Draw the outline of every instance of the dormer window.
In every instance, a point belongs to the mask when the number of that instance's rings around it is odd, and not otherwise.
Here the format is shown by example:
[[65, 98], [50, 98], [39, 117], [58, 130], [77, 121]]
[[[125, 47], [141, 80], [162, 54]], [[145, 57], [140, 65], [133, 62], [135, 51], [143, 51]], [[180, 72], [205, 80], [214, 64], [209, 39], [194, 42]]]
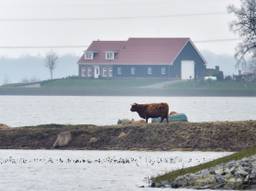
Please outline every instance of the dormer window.
[[114, 60], [115, 54], [115, 52], [111, 51], [107, 51], [105, 54], [105, 59], [108, 60]]
[[84, 55], [84, 59], [87, 60], [93, 60], [94, 56], [94, 52], [90, 51], [86, 51]]

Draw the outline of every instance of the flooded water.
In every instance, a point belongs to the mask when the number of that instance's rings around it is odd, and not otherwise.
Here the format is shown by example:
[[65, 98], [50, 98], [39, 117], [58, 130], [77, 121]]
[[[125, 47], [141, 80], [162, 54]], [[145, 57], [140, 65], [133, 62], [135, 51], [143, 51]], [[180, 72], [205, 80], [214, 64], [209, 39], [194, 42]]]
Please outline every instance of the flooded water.
[[130, 105], [135, 102], [140, 103], [165, 102], [169, 103], [171, 111], [186, 113], [190, 121], [196, 122], [207, 121], [243, 120], [247, 120], [256, 119], [256, 98], [252, 97], [134, 97], [123, 96], [125, 97], [111, 96], [107, 97], [95, 96], [91, 97], [87, 96], [78, 97], [80, 96], [0, 96], [0, 123], [5, 123], [11, 126], [16, 126], [33, 125], [49, 123], [74, 124], [98, 124], [96, 125], [116, 124], [118, 119], [129, 118], [139, 119], [138, 114], [130, 112]]
[[[61, 191], [73, 190], [77, 191], [106, 190], [116, 191], [123, 190], [127, 191], [144, 190], [157, 191], [163, 189], [153, 189], [148, 187], [150, 177], [154, 176], [177, 169], [195, 165], [230, 154], [221, 152], [176, 152], [110, 151], [78, 151], [16, 150], [0, 150], [0, 190], [17, 191]], [[130, 112], [130, 105], [135, 102], [140, 103], [165, 102], [169, 103], [171, 111], [186, 113], [190, 121], [214, 121], [237, 120], [246, 120], [255, 119], [256, 113], [256, 98], [248, 97], [180, 97], [99, 97], [45, 96], [0, 96], [0, 123], [5, 123], [14, 127], [28, 125], [33, 125], [49, 123], [76, 124], [96, 124], [101, 125], [112, 124], [116, 124], [118, 119], [129, 118], [139, 119], [138, 114]], [[169, 187], [165, 190], [172, 190]]]
[[[106, 190], [110, 191], [121, 191], [119, 190], [132, 191], [138, 190], [145, 191], [156, 191], [164, 189], [148, 188], [149, 178], [178, 168], [182, 168], [202, 163], [220, 157], [225, 156], [231, 153], [215, 152], [153, 152], [119, 151], [73, 151], [67, 150], [63, 151], [29, 150], [0, 150], [0, 190], [17, 191], [67, 191], [71, 190], [78, 191]], [[171, 190], [170, 187], [164, 190]], [[139, 187], [146, 186], [143, 188]]]

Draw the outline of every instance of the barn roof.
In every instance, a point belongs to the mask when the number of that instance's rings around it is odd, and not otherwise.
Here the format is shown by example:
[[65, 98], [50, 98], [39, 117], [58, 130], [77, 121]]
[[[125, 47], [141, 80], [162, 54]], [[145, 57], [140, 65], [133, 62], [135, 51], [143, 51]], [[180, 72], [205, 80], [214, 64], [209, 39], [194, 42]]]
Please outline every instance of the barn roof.
[[[87, 51], [92, 51], [96, 52], [94, 60], [84, 60], [84, 57], [82, 56], [79, 61], [81, 63], [110, 64], [114, 64], [121, 65], [121, 64], [128, 65], [146, 65], [150, 64], [154, 65], [159, 64], [171, 64], [176, 58], [185, 46], [190, 40], [189, 38], [130, 38], [126, 41], [93, 41], [91, 45], [88, 47]], [[117, 52], [115, 60], [105, 60], [105, 51], [113, 51]]]

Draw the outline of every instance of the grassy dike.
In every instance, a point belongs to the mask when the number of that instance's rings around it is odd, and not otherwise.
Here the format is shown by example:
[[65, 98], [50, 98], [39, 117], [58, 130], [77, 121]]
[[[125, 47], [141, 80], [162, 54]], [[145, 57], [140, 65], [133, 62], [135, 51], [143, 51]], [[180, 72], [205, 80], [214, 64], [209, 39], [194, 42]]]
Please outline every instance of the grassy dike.
[[256, 146], [253, 147], [249, 148], [248, 148], [227, 156], [205, 163], [195, 166], [182, 169], [176, 170], [160, 176], [152, 178], [152, 186], [154, 186], [160, 184], [162, 183], [160, 182], [166, 182], [166, 181], [170, 182], [174, 180], [178, 177], [187, 174], [195, 173], [205, 169], [210, 169], [208, 168], [214, 167], [220, 164], [226, 163], [230, 161], [236, 160], [240, 160], [244, 158], [249, 157], [253, 155], [256, 155]]
[[131, 79], [87, 79], [76, 77], [69, 77], [67, 78], [50, 80], [31, 83], [24, 83], [8, 84], [0, 87], [0, 95], [70, 95], [74, 96], [76, 95], [80, 96], [84, 95], [91, 96], [99, 95], [110, 96], [256, 96], [256, 84], [251, 82], [221, 81], [205, 81], [201, 80], [183, 81], [173, 81], [170, 79]]
[[[62, 125], [53, 124], [15, 128], [3, 129], [0, 130], [0, 149], [77, 149], [100, 150], [151, 150], [160, 151], [183, 150], [187, 150], [192, 151], [196, 150], [205, 151], [238, 151], [246, 148], [256, 146], [256, 121], [238, 121], [236, 122], [210, 122], [194, 123], [178, 122], [166, 124], [139, 124], [117, 125], [104, 126], [86, 125]], [[69, 142], [63, 146], [57, 148], [53, 146], [59, 134], [64, 132], [68, 132], [71, 138]]]

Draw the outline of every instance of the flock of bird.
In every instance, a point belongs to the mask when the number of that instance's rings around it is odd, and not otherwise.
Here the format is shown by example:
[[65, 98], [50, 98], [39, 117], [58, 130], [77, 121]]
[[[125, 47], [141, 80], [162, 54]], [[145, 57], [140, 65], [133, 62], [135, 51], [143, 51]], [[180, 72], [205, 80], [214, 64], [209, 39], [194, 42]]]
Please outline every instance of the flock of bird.
[[15, 158], [11, 156], [10, 156], [6, 158], [0, 158], [0, 165], [11, 164], [30, 164], [34, 163], [43, 164], [110, 164], [108, 165], [115, 164], [135, 164], [136, 166], [145, 165], [149, 165], [151, 166], [165, 164], [176, 164], [180, 163], [185, 164], [196, 163], [200, 163], [205, 162], [206, 158], [197, 159], [195, 158], [190, 158], [184, 159], [177, 157], [171, 158], [173, 157], [160, 157], [156, 158], [146, 157], [128, 157], [124, 158], [120, 157], [118, 158], [114, 157], [98, 158], [94, 159], [82, 158], [77, 159], [73, 158], [50, 158], [52, 157], [46, 158], [22, 158]]

